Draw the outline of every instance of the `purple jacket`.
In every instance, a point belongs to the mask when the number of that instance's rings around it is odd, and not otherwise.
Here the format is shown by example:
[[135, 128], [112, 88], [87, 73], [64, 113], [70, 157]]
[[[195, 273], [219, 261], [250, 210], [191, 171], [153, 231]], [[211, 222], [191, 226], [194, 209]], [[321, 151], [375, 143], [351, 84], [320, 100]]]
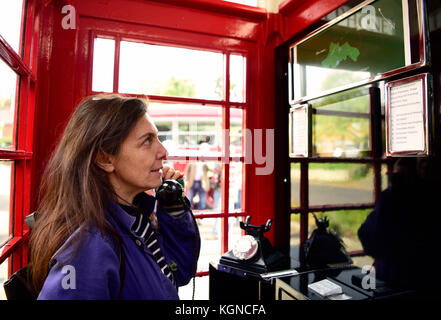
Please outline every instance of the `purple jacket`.
[[[54, 255], [50, 263], [50, 270], [38, 298], [42, 300], [47, 299], [67, 300], [76, 299], [96, 299], [100, 300], [117, 299], [122, 279], [120, 279], [120, 253], [118, 243], [96, 229], [89, 229], [83, 232], [83, 240], [77, 252], [75, 252], [77, 241], [71, 241], [78, 229]], [[124, 257], [125, 268], [121, 299], [170, 300], [179, 298], [177, 290], [170, 280], [162, 273], [149, 248], [147, 248], [141, 238], [137, 236], [130, 230], [136, 218], [128, 214], [117, 203], [114, 202], [105, 210], [111, 224], [122, 237], [122, 250]], [[178, 287], [187, 284], [194, 275], [200, 248], [200, 239], [194, 219], [189, 211], [177, 216], [169, 215], [166, 210], [158, 206], [157, 213], [159, 228], [158, 240], [167, 263], [177, 265], [174, 276]], [[153, 210], [155, 199], [148, 195], [148, 213]]]

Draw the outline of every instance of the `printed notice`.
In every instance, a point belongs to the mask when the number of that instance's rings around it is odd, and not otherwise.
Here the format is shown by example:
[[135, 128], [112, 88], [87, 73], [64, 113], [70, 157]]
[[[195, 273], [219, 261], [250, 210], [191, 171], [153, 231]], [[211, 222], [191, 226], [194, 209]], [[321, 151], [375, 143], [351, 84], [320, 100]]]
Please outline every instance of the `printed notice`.
[[308, 157], [308, 107], [301, 107], [293, 111], [293, 138], [292, 136], [293, 142], [293, 151], [294, 155], [299, 156], [303, 156]]
[[390, 136], [390, 152], [421, 151], [425, 151], [425, 137], [424, 114], [424, 103], [423, 80], [419, 80], [399, 85], [395, 85], [390, 88], [390, 115], [389, 124], [390, 128], [389, 132]]

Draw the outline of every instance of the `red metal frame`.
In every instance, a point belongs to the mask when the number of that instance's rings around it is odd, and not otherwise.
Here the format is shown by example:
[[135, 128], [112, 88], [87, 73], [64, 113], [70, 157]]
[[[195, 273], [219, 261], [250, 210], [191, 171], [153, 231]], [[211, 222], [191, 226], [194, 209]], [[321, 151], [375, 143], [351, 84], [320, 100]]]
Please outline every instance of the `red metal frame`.
[[[13, 71], [20, 76], [17, 88], [17, 96], [14, 120], [16, 130], [12, 140], [16, 150], [0, 150], [0, 160], [12, 160], [11, 171], [10, 220], [10, 232], [11, 238], [5, 243], [1, 244], [0, 263], [4, 262], [9, 257], [8, 272], [10, 274], [27, 263], [27, 250], [26, 245], [30, 230], [24, 225], [24, 217], [28, 214], [30, 209], [31, 169], [33, 158], [33, 151], [35, 96], [35, 87], [36, 81], [34, 64], [36, 56], [36, 34], [34, 28], [34, 23], [36, 0], [24, 1], [22, 12], [21, 36], [24, 41], [20, 42], [19, 53], [15, 52], [9, 44], [0, 36], [0, 56]], [[23, 57], [19, 56], [20, 51]]]

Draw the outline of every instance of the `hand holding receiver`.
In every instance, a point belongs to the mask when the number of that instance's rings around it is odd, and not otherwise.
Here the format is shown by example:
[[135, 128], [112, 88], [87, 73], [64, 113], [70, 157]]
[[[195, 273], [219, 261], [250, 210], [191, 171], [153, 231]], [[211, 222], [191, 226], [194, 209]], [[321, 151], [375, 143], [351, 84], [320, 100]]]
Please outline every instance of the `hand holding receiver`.
[[189, 205], [188, 201], [185, 197], [183, 177], [182, 173], [173, 170], [173, 174], [168, 171], [169, 175], [164, 172], [164, 177], [169, 176], [176, 177], [177, 181], [173, 179], [168, 179], [164, 180], [162, 184], [156, 191], [156, 198], [161, 206], [166, 209], [169, 214], [173, 215], [177, 215], [183, 213], [186, 206], [189, 210]]

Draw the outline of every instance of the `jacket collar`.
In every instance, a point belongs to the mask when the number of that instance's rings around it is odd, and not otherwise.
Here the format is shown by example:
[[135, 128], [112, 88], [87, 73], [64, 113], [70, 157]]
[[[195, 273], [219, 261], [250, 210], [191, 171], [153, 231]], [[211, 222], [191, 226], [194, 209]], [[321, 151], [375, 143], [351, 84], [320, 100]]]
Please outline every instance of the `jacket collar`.
[[[132, 227], [136, 220], [136, 217], [127, 213], [114, 199], [110, 199], [109, 204], [106, 209], [106, 214], [112, 218], [117, 224], [131, 233], [132, 233]], [[149, 215], [153, 211], [155, 203], [155, 198], [143, 192], [134, 197], [134, 204], [141, 208], [142, 212]]]

